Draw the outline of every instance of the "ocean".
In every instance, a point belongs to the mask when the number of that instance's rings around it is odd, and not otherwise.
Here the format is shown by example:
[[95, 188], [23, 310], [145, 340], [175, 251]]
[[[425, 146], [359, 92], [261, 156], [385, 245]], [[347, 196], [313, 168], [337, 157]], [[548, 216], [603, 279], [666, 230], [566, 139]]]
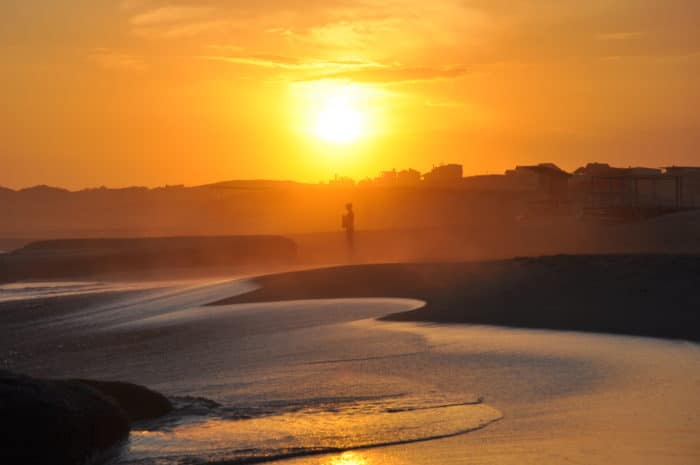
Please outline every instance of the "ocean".
[[[71, 294], [95, 292], [95, 287], [130, 291], [70, 312], [50, 313], [50, 299], [41, 301], [48, 306], [32, 324], [4, 325], [3, 332], [12, 335], [12, 354], [4, 343], [4, 366], [36, 376], [78, 377], [130, 381], [148, 386], [169, 396], [177, 407], [173, 413], [158, 420], [137, 424], [113, 464], [173, 465], [236, 464], [282, 461], [296, 465], [588, 463], [593, 464], [700, 464], [700, 351], [696, 344], [631, 337], [476, 326], [377, 322], [377, 317], [422, 306], [421, 301], [393, 298], [315, 300], [243, 304], [209, 307], [203, 304], [256, 288], [252, 282], [241, 280], [160, 284], [150, 291], [141, 282], [136, 293], [125, 284], [66, 283], [63, 290]], [[35, 282], [23, 297], [29, 299], [55, 284]]]

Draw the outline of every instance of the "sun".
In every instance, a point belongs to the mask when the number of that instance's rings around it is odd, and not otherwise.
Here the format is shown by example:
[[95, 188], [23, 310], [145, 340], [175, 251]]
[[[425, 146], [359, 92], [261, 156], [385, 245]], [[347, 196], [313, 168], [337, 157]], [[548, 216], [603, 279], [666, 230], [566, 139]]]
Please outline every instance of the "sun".
[[369, 127], [369, 93], [365, 87], [351, 83], [327, 81], [310, 83], [303, 87], [303, 94], [306, 101], [308, 120], [307, 131], [316, 139], [326, 143], [342, 145], [352, 144], [367, 136]]
[[296, 133], [302, 136], [313, 150], [320, 149], [325, 156], [332, 154], [334, 159], [348, 154], [359, 153], [356, 149], [360, 147], [369, 147], [376, 142], [376, 138], [385, 132], [386, 95], [384, 91], [366, 83], [353, 82], [349, 80], [325, 79], [293, 83], [290, 87], [291, 92], [289, 120]]
[[338, 144], [348, 144], [356, 141], [363, 135], [364, 129], [364, 122], [362, 113], [358, 110], [349, 106], [332, 104], [318, 112], [314, 132], [317, 137], [327, 142]]

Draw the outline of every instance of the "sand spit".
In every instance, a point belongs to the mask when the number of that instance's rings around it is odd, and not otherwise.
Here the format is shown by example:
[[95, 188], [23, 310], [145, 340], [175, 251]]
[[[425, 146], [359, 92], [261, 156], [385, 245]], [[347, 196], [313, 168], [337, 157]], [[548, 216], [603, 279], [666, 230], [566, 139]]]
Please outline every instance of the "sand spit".
[[419, 298], [427, 303], [423, 308], [387, 316], [384, 320], [449, 322], [621, 334], [700, 341], [700, 255], [643, 255], [568, 255], [480, 262], [353, 265], [271, 275], [258, 278], [261, 289], [214, 303], [219, 304], [326, 298], [373, 297]]

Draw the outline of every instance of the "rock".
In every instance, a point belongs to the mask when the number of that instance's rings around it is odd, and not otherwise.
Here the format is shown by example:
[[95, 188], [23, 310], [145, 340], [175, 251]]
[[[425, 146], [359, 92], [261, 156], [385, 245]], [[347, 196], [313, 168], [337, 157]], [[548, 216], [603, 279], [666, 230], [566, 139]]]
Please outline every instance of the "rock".
[[159, 393], [142, 386], [126, 382], [104, 381], [100, 381], [80, 379], [74, 381], [88, 386], [98, 391], [102, 394], [110, 398], [124, 410], [131, 422], [156, 418], [165, 415], [172, 411], [173, 405], [166, 397]]
[[7, 465], [72, 465], [94, 463], [107, 456], [110, 451], [128, 436], [130, 424], [127, 413], [110, 398], [85, 384], [74, 381], [43, 380], [0, 370], [0, 463]]

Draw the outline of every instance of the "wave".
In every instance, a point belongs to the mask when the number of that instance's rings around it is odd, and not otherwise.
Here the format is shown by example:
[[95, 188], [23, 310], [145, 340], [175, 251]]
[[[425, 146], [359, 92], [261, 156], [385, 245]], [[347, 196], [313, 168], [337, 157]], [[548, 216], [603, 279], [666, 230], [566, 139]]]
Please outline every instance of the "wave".
[[209, 463], [225, 465], [253, 464], [302, 456], [324, 454], [426, 441], [464, 434], [484, 427], [501, 418], [501, 413], [478, 397], [430, 392], [419, 394], [358, 398], [321, 398], [298, 401], [278, 401], [240, 407], [227, 406], [210, 399], [198, 397], [175, 397], [177, 411], [167, 422], [133, 431], [128, 450], [121, 463], [148, 465], [188, 465]]
[[373, 405], [382, 403], [389, 399], [400, 398], [407, 398], [406, 394], [395, 394], [397, 395], [371, 396], [320, 397], [295, 400], [276, 400], [254, 404], [234, 406], [226, 406], [212, 399], [196, 396], [175, 396], [170, 399], [174, 406], [173, 412], [167, 416], [144, 422], [137, 426], [141, 429], [153, 431], [162, 430], [182, 424], [184, 420], [194, 417], [213, 419], [236, 420], [244, 420], [276, 415], [289, 414], [303, 411], [306, 412], [337, 411], [341, 409], [349, 410], [348, 406], [354, 406], [360, 404], [366, 409]]
[[140, 465], [161, 465], [165, 463], [169, 465], [243, 465], [277, 461], [307, 456], [341, 453], [353, 450], [362, 450], [424, 442], [458, 436], [480, 430], [501, 419], [501, 415], [472, 427], [443, 434], [430, 435], [411, 439], [380, 441], [364, 444], [357, 444], [346, 447], [307, 447], [276, 449], [241, 449], [224, 452], [214, 452], [199, 456], [188, 455], [152, 457], [119, 462], [123, 464]]
[[93, 282], [67, 281], [58, 281], [56, 282], [25, 282], [5, 284], [0, 284], [0, 302], [40, 299], [79, 295], [84, 295], [119, 291], [143, 289], [150, 287], [144, 283], [121, 283]]
[[377, 356], [360, 357], [356, 358], [335, 359], [306, 362], [307, 365], [323, 365], [327, 364], [348, 363], [370, 361], [388, 359], [406, 357], [425, 354], [428, 352], [424, 350], [423, 351], [419, 351], [385, 355]]

